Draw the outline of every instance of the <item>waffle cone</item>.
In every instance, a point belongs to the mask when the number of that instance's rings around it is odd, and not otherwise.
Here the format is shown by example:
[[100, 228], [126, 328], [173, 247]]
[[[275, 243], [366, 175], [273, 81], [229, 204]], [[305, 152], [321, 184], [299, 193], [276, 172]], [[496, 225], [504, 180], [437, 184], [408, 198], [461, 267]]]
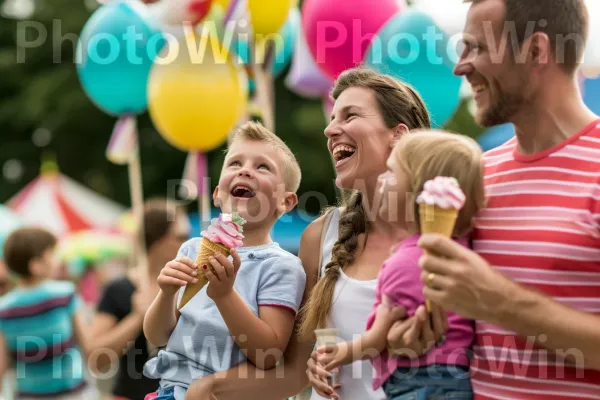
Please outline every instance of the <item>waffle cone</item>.
[[[201, 245], [196, 258], [196, 264], [200, 266], [205, 265], [205, 264], [210, 266], [208, 259], [215, 254], [220, 253], [227, 257], [230, 255], [230, 249], [222, 244], [212, 242], [206, 238], [202, 238]], [[183, 295], [178, 308], [181, 310], [191, 299], [195, 295], [209, 282], [200, 270], [197, 277], [198, 278], [198, 282], [194, 284], [189, 284], [185, 287]]]
[[[421, 233], [423, 234], [430, 233], [434, 233], [442, 235], [451, 239], [455, 224], [458, 214], [458, 209], [445, 209], [432, 205], [424, 204], [420, 204], [419, 209]], [[431, 301], [426, 298], [426, 307], [427, 311], [431, 311]]]
[[444, 209], [436, 206], [425, 204], [419, 204], [420, 225], [422, 234], [431, 233], [439, 234], [449, 238], [452, 237], [453, 232], [458, 213], [458, 209]]

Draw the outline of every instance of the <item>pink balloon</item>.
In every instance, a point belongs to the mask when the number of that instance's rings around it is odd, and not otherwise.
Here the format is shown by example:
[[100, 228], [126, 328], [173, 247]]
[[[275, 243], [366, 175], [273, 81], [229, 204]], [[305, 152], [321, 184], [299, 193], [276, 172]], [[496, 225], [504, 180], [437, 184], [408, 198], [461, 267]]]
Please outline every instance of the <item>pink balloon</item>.
[[341, 72], [362, 62], [365, 54], [374, 36], [386, 22], [403, 8], [404, 0], [305, 0], [302, 12], [302, 21], [308, 45], [313, 56], [319, 66], [330, 78], [335, 79]]

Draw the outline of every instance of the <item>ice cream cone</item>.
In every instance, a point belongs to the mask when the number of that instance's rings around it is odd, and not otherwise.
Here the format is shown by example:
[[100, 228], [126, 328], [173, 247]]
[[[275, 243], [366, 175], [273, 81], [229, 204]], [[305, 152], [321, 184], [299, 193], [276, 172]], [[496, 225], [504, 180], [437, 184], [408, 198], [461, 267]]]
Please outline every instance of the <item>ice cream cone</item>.
[[439, 234], [449, 238], [453, 236], [452, 235], [459, 210], [451, 208], [449, 209], [445, 209], [434, 205], [424, 204], [419, 204], [420, 225], [422, 234], [431, 233]]
[[[434, 233], [442, 235], [451, 239], [459, 209], [444, 209], [434, 205], [424, 204], [420, 204], [419, 209], [421, 233], [423, 234], [430, 233]], [[429, 313], [431, 310], [431, 301], [426, 298], [426, 308]]]
[[[201, 267], [203, 265], [210, 265], [208, 259], [215, 254], [220, 253], [227, 257], [230, 255], [230, 248], [227, 247], [221, 244], [212, 242], [206, 238], [202, 238], [201, 245], [196, 258], [196, 264]], [[191, 299], [194, 296], [209, 282], [200, 270], [197, 277], [198, 278], [198, 282], [194, 284], [189, 284], [185, 287], [183, 295], [178, 308], [181, 310]]]
[[[419, 208], [420, 226], [421, 234], [435, 233], [446, 237], [451, 238], [460, 209], [464, 206], [465, 196], [460, 187], [458, 182], [455, 178], [447, 177], [437, 177], [424, 183], [424, 191], [418, 196], [417, 201]], [[426, 298], [426, 305], [427, 311], [431, 311], [431, 301]]]

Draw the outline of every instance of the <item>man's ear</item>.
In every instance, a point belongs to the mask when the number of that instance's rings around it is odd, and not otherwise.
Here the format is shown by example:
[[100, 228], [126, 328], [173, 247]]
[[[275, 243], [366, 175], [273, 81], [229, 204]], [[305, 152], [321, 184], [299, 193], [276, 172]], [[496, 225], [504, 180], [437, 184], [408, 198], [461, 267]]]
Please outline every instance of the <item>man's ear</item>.
[[548, 63], [551, 56], [551, 44], [548, 35], [542, 32], [535, 32], [522, 47], [522, 51], [528, 51], [527, 58], [533, 64], [531, 64], [534, 70], [539, 70], [545, 67]]
[[393, 133], [393, 135], [392, 140], [389, 146], [393, 148], [400, 138], [405, 134], [409, 132], [409, 128], [404, 124], [399, 124], [394, 128]]
[[287, 192], [282, 202], [280, 208], [279, 206], [280, 215], [290, 212], [297, 206], [298, 202], [298, 198], [296, 193], [291, 192]]

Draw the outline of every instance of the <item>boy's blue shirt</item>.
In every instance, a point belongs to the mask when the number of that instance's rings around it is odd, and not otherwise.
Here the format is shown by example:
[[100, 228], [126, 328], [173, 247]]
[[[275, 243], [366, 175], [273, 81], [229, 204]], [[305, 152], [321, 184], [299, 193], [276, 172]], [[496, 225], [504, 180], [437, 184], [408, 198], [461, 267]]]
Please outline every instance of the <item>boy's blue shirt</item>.
[[[225, 370], [246, 361], [246, 357], [234, 341], [215, 303], [207, 294], [207, 285], [190, 300], [181, 310], [181, 315], [165, 349], [160, 351], [157, 357], [147, 362], [144, 371], [146, 376], [161, 380], [161, 386], [178, 386], [174, 398], [179, 399], [193, 380]], [[284, 250], [276, 242], [264, 246], [244, 247], [236, 249], [241, 259], [241, 265], [236, 276], [234, 287], [253, 313], [258, 315], [259, 306], [274, 306], [287, 308], [297, 314], [301, 303], [306, 282], [306, 275], [299, 258]], [[194, 238], [185, 243], [179, 251], [177, 257], [187, 257], [195, 261], [202, 238]], [[183, 288], [178, 293], [178, 303], [183, 293]]]

